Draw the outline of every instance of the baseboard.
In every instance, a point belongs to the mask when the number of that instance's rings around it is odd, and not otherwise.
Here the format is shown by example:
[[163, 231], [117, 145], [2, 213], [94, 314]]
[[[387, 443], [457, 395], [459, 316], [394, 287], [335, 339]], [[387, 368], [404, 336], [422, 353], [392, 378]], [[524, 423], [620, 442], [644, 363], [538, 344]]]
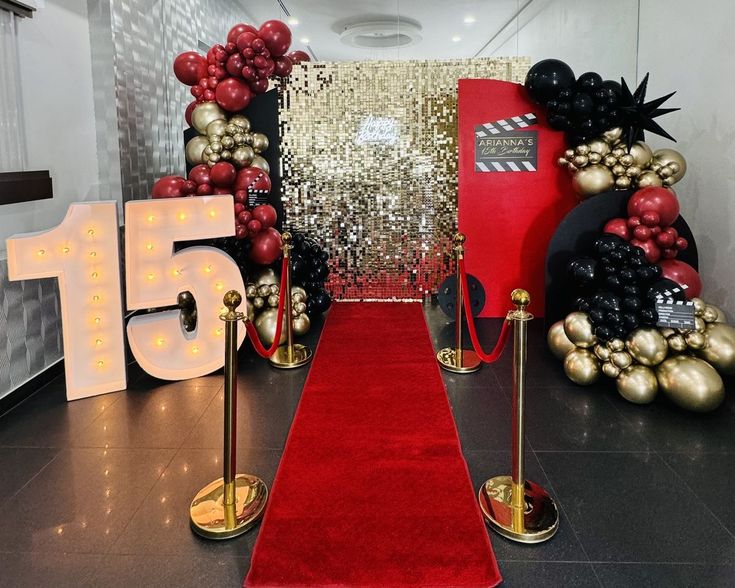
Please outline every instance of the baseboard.
[[64, 373], [64, 361], [63, 358], [37, 374], [23, 384], [0, 399], [0, 416], [9, 411], [60, 375]]

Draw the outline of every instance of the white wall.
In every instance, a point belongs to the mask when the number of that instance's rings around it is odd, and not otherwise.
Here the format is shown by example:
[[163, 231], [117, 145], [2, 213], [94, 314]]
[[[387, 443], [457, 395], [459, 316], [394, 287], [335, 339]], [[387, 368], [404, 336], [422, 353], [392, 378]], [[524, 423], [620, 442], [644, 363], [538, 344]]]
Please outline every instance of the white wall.
[[19, 21], [18, 32], [23, 118], [27, 147], [27, 170], [48, 169], [52, 178], [54, 197], [50, 200], [1, 206], [0, 211], [0, 251], [5, 252], [5, 239], [12, 234], [51, 228], [60, 222], [70, 202], [99, 199], [98, 168], [92, 86], [92, 70], [86, 0], [48, 0], [38, 2], [38, 9], [33, 18]]
[[569, 64], [577, 76], [587, 71], [596, 71], [606, 78], [619, 80], [622, 75], [629, 81], [635, 78], [636, 45], [638, 18], [638, 0], [535, 0], [494, 40], [480, 56], [529, 56], [532, 63], [548, 58], [557, 58]]
[[640, 76], [650, 71], [649, 95], [654, 98], [677, 89], [677, 94], [668, 102], [682, 110], [657, 120], [677, 139], [676, 143], [646, 135], [652, 146], [670, 146], [682, 152], [688, 163], [687, 175], [675, 187], [684, 217], [691, 226], [699, 248], [700, 273], [704, 284], [703, 294], [706, 300], [725, 307], [731, 317], [735, 314], [735, 231], [735, 84], [732, 77], [735, 70], [735, 35], [732, 28], [735, 21], [735, 4], [728, 0], [709, 0], [705, 3], [688, 0], [642, 0], [639, 61]]

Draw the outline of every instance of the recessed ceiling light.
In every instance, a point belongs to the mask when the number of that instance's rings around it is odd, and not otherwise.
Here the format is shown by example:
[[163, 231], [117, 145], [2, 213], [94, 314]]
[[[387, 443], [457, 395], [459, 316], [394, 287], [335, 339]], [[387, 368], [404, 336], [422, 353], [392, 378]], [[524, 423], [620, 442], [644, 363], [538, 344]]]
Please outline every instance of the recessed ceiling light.
[[311, 40], [307, 37], [302, 37], [300, 40], [300, 42], [304, 44], [308, 44], [310, 41]]
[[476, 18], [472, 15], [468, 15], [464, 17], [464, 23], [467, 24], [472, 24], [476, 22]]
[[299, 20], [295, 17], [291, 16], [287, 19], [288, 24], [292, 26], [296, 26], [299, 24]]
[[456, 43], [461, 41], [461, 37], [458, 35], [454, 35], [451, 40]]

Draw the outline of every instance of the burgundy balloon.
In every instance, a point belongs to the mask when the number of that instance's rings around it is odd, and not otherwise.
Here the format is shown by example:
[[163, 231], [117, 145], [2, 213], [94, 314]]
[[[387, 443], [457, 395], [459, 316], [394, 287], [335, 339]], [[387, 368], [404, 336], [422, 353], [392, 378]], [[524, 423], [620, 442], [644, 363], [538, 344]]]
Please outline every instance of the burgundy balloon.
[[662, 277], [667, 278], [675, 282], [681, 286], [687, 286], [685, 293], [688, 299], [701, 295], [702, 285], [701, 278], [697, 272], [693, 267], [686, 263], [677, 259], [666, 259], [660, 263], [662, 270]]
[[252, 97], [252, 92], [248, 84], [241, 80], [233, 77], [224, 80], [218, 84], [216, 92], [216, 101], [222, 108], [230, 112], [237, 112], [242, 110], [248, 106]]
[[249, 86], [253, 93], [257, 94], [261, 94], [267, 91], [268, 87], [268, 79], [260, 79], [255, 81], [250, 82]]
[[178, 176], [164, 176], [155, 182], [152, 189], [151, 194], [153, 198], [169, 198], [182, 197], [186, 195], [184, 189], [187, 181], [185, 178]]
[[194, 109], [197, 105], [199, 103], [195, 100], [188, 105], [185, 111], [185, 120], [188, 126], [191, 127], [192, 125], [191, 117]]
[[262, 230], [252, 238], [251, 247], [249, 255], [250, 259], [256, 263], [262, 265], [268, 265], [272, 263], [280, 257], [282, 243], [280, 233], [273, 228], [267, 228]]
[[187, 85], [192, 86], [196, 85], [201, 78], [207, 76], [207, 59], [201, 55], [195, 52], [190, 51], [179, 54], [175, 59], [173, 65], [174, 73], [178, 80]]
[[266, 58], [261, 55], [256, 55], [253, 60], [254, 66], [258, 69], [262, 69], [266, 68], [268, 62]]
[[215, 91], [211, 89], [208, 89], [204, 91], [203, 96], [202, 96], [204, 101], [210, 102], [215, 101], [216, 97], [216, 95]]
[[211, 185], [212, 184], [206, 183], [198, 185], [197, 190], [197, 195], [209, 195], [213, 194], [213, 189]]
[[244, 204], [237, 202], [234, 205], [234, 212], [236, 217], [244, 211], [246, 210], [246, 208]]
[[255, 207], [252, 212], [252, 217], [257, 220], [266, 228], [273, 227], [277, 220], [277, 213], [275, 208], [268, 204], [264, 204]]
[[211, 168], [210, 173], [211, 181], [214, 186], [218, 188], [226, 188], [231, 191], [237, 176], [237, 170], [230, 162], [218, 162]]
[[236, 43], [237, 39], [242, 33], [246, 32], [250, 32], [256, 35], [258, 32], [256, 28], [251, 25], [243, 23], [239, 23], [232, 27], [228, 33], [227, 38], [227, 43]]
[[235, 237], [238, 239], [243, 239], [247, 237], [247, 228], [243, 225], [237, 225], [236, 228], [236, 232]]
[[627, 209], [630, 216], [640, 216], [644, 213], [650, 211], [657, 213], [660, 218], [660, 224], [663, 226], [669, 226], [675, 221], [679, 214], [679, 204], [675, 194], [671, 189], [660, 187], [649, 186], [636, 191], [631, 197], [628, 202]]
[[257, 234], [263, 228], [262, 224], [259, 220], [255, 219], [251, 219], [250, 221], [246, 223], [247, 229], [248, 229], [248, 233], [251, 237]]
[[198, 185], [211, 183], [210, 176], [210, 169], [208, 165], [204, 164], [200, 164], [193, 167], [189, 173], [188, 178], [193, 181]]
[[190, 195], [195, 193], [197, 189], [197, 183], [191, 180], [186, 180], [184, 184], [183, 191], [185, 195]]
[[250, 212], [249, 211], [244, 209], [245, 210], [243, 210], [237, 214], [237, 221], [241, 224], [246, 225], [252, 220], [252, 216]]
[[236, 77], [242, 77], [242, 71], [245, 64], [245, 60], [240, 53], [233, 53], [228, 59], [226, 63], [226, 70], [231, 76]]
[[629, 242], [635, 246], [640, 248], [644, 251], [646, 260], [650, 263], [657, 263], [661, 258], [661, 250], [652, 239], [650, 239], [643, 241], [637, 239], [633, 239]]
[[241, 52], [248, 48], [252, 48], [252, 44], [254, 40], [258, 38], [257, 34], [250, 32], [244, 32], [237, 38], [236, 43], [237, 47]]
[[279, 20], [269, 20], [262, 24], [257, 34], [264, 40], [266, 48], [270, 51], [272, 56], [276, 57], [284, 55], [289, 49], [291, 42], [291, 32], [287, 25]]
[[248, 199], [248, 195], [246, 190], [240, 190], [236, 189], [234, 195], [234, 199], [236, 203], [246, 204]]
[[282, 56], [274, 58], [274, 72], [276, 76], [281, 77], [286, 77], [291, 73], [293, 65], [291, 59], [287, 56]]
[[225, 46], [225, 50], [229, 55], [236, 53], [238, 50], [235, 42], [227, 42]]
[[305, 62], [310, 62], [311, 60], [310, 56], [306, 52], [299, 50], [288, 52], [287, 57], [295, 64]]
[[606, 233], [614, 234], [628, 241], [631, 237], [630, 230], [627, 225], [626, 219], [620, 218], [614, 218], [607, 222], [603, 229], [603, 232]]
[[231, 189], [226, 187], [215, 187], [213, 191], [214, 196], [215, 195], [227, 195], [231, 194]]
[[252, 66], [246, 65], [241, 69], [241, 74], [244, 79], [248, 81], [254, 81], [256, 78], [256, 71]]
[[265, 42], [264, 42], [262, 38], [258, 37], [252, 41], [251, 46], [254, 52], [259, 54], [263, 52], [266, 48]]

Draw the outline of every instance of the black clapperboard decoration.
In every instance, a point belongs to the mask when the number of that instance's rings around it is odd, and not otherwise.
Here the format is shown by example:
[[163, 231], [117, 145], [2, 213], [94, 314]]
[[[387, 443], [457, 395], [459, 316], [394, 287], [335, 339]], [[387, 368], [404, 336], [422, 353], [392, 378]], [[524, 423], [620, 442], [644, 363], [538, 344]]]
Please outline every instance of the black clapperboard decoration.
[[528, 113], [511, 117], [475, 126], [475, 172], [535, 172], [537, 168], [537, 131], [527, 129], [537, 123], [537, 116], [533, 113]]
[[692, 330], [695, 328], [695, 314], [693, 302], [689, 301], [673, 300], [672, 295], [683, 292], [686, 286], [680, 288], [674, 288], [670, 291], [667, 290], [657, 295], [656, 300], [656, 310], [658, 314], [658, 319], [657, 326], [679, 329]]

